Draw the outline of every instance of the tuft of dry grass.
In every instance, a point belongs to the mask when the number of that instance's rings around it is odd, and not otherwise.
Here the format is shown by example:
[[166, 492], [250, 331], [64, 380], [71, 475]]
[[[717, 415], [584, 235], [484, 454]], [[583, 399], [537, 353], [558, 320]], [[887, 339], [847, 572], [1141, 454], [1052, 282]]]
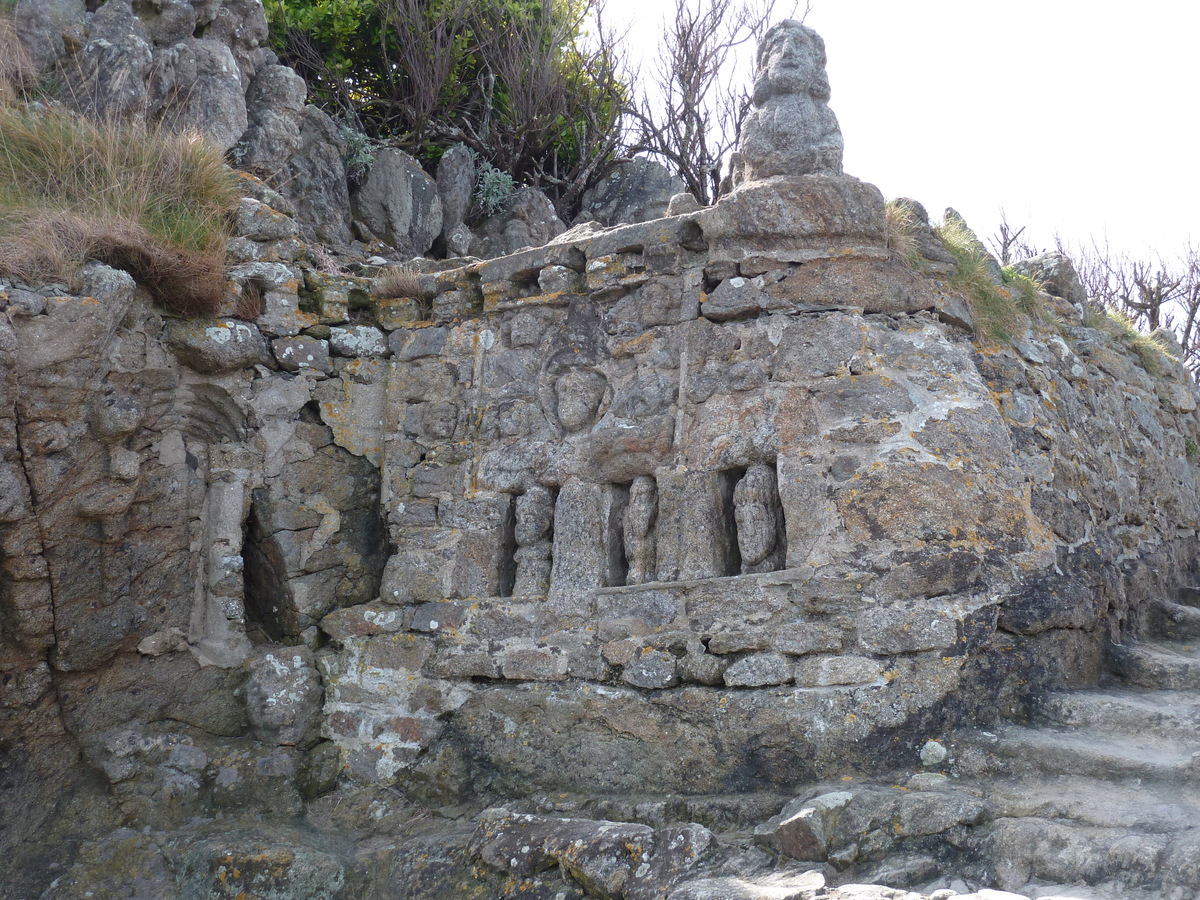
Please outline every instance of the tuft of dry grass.
[[189, 316], [217, 311], [225, 292], [225, 248], [233, 227], [232, 213], [238, 198], [237, 182], [218, 150], [195, 134], [179, 134], [133, 122], [93, 121], [63, 109], [41, 105], [0, 105], [0, 272], [33, 284], [71, 280], [85, 260], [94, 259], [129, 271], [162, 304]]
[[15, 101], [32, 76], [33, 66], [30, 58], [24, 46], [18, 37], [14, 24], [9, 16], [0, 14], [0, 104], [5, 104]]
[[380, 299], [406, 299], [421, 300], [425, 299], [421, 286], [419, 273], [399, 267], [390, 267], [377, 276], [373, 283], [373, 294]]
[[254, 321], [263, 313], [265, 304], [264, 292], [259, 286], [252, 282], [248, 282], [243, 288], [238, 298], [234, 313], [234, 317], [247, 321]]
[[892, 254], [915, 268], [919, 268], [920, 258], [916, 235], [917, 225], [910, 208], [906, 205], [894, 199], [888, 201], [885, 207], [887, 232], [887, 245]]
[[984, 249], [963, 222], [949, 218], [933, 229], [934, 233], [956, 259], [956, 271], [949, 279], [950, 284], [962, 292], [967, 299], [976, 325], [976, 332], [983, 340], [1006, 342], [1013, 340], [1024, 321], [1024, 315], [1011, 290], [993, 282], [987, 264]]

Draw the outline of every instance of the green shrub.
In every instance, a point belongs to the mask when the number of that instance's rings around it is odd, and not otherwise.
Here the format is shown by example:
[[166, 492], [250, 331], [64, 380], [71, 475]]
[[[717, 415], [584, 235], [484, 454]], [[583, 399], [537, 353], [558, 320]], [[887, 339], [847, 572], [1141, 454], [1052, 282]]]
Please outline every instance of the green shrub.
[[338, 124], [338, 133], [345, 146], [343, 157], [348, 178], [356, 185], [365, 179], [381, 145], [359, 129], [348, 123], [343, 122]]
[[546, 190], [567, 212], [619, 142], [627, 90], [617, 75], [617, 54], [610, 44], [586, 40], [585, 29], [600, 0], [347, 0], [267, 0], [266, 7], [276, 46], [284, 60], [306, 77], [316, 101], [336, 117], [350, 115], [372, 139], [401, 147], [432, 164], [446, 147], [463, 142], [505, 173]]
[[514, 190], [514, 180], [512, 176], [500, 170], [486, 161], [480, 161], [477, 165], [477, 172], [475, 200], [482, 211], [487, 215], [495, 214], [505, 207], [511, 198]]
[[34, 284], [72, 280], [86, 259], [96, 259], [129, 271], [161, 303], [186, 314], [214, 312], [221, 303], [225, 292], [225, 248], [232, 231], [232, 212], [239, 196], [236, 176], [225, 166], [220, 152], [197, 135], [173, 133], [128, 122], [95, 122], [57, 107], [0, 105], [0, 273]]

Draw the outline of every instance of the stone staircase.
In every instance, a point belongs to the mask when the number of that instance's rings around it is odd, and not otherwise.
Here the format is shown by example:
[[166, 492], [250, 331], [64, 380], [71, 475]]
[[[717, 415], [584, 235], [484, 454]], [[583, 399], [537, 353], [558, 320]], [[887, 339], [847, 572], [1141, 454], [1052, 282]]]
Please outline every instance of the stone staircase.
[[1110, 676], [1094, 689], [1054, 692], [1042, 699], [1033, 721], [959, 735], [954, 778], [944, 784], [948, 792], [969, 794], [986, 802], [987, 819], [972, 828], [943, 832], [970, 879], [1031, 897], [1154, 898], [1185, 900], [1200, 897], [1200, 590], [1184, 589], [1175, 601], [1157, 600], [1148, 617], [1145, 639], [1112, 648]]
[[964, 729], [943, 742], [950, 756], [888, 786], [849, 778], [809, 787], [753, 833], [756, 842], [776, 855], [781, 864], [822, 864], [832, 883], [873, 882], [941, 897], [952, 891], [998, 889], [1035, 900], [1069, 898], [1107, 900], [1200, 900], [1200, 589], [1186, 589], [1173, 601], [1157, 601], [1147, 615], [1144, 639], [1111, 649], [1109, 675], [1094, 689], [1053, 692], [1042, 699], [1029, 723]]

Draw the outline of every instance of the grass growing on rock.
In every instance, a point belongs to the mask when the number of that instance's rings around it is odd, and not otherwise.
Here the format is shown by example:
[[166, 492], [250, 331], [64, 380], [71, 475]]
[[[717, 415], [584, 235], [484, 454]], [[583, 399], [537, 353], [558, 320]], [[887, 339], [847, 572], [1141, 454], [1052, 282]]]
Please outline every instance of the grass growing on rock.
[[213, 313], [220, 306], [225, 290], [225, 246], [233, 230], [231, 213], [238, 199], [237, 181], [217, 149], [195, 135], [177, 134], [131, 122], [95, 122], [56, 106], [15, 101], [0, 105], [0, 273], [33, 284], [72, 281], [85, 260], [95, 259], [130, 272], [159, 302], [184, 314]]
[[372, 286], [374, 295], [383, 299], [423, 299], [424, 295], [421, 286], [419, 273], [400, 267], [390, 267], [383, 270], [375, 279]]
[[1116, 308], [1106, 307], [1105, 314], [1109, 322], [1113, 324], [1118, 335], [1133, 351], [1145, 371], [1151, 376], [1158, 377], [1164, 375], [1169, 365], [1177, 361], [1169, 352], [1165, 344], [1153, 334], [1147, 334], [1139, 330], [1134, 319], [1125, 312]]
[[986, 252], [972, 232], [960, 220], [949, 219], [934, 228], [934, 233], [956, 260], [956, 271], [948, 281], [966, 296], [975, 320], [977, 333], [986, 340], [1007, 342], [1014, 339], [1027, 317], [1040, 317], [1042, 307], [1037, 284], [1028, 278], [1009, 271], [1007, 284], [996, 284], [988, 266]]
[[894, 256], [904, 261], [912, 268], [918, 269], [920, 265], [920, 256], [916, 236], [917, 224], [910, 207], [894, 199], [886, 203], [885, 209], [888, 249]]

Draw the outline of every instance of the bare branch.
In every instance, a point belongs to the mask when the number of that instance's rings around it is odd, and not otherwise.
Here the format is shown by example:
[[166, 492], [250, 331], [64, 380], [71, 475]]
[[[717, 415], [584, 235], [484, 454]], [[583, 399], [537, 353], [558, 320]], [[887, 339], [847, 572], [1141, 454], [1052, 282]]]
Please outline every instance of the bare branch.
[[[747, 76], [734, 65], [741, 49], [755, 45], [778, 15], [776, 0], [675, 0], [674, 15], [662, 42], [652, 85], [630, 112], [637, 124], [637, 134], [630, 147], [631, 152], [644, 152], [665, 162], [679, 174], [689, 191], [708, 204], [717, 197], [725, 157], [734, 148], [749, 108], [749, 95], [743, 83]], [[794, 1], [786, 12], [795, 11]]]

